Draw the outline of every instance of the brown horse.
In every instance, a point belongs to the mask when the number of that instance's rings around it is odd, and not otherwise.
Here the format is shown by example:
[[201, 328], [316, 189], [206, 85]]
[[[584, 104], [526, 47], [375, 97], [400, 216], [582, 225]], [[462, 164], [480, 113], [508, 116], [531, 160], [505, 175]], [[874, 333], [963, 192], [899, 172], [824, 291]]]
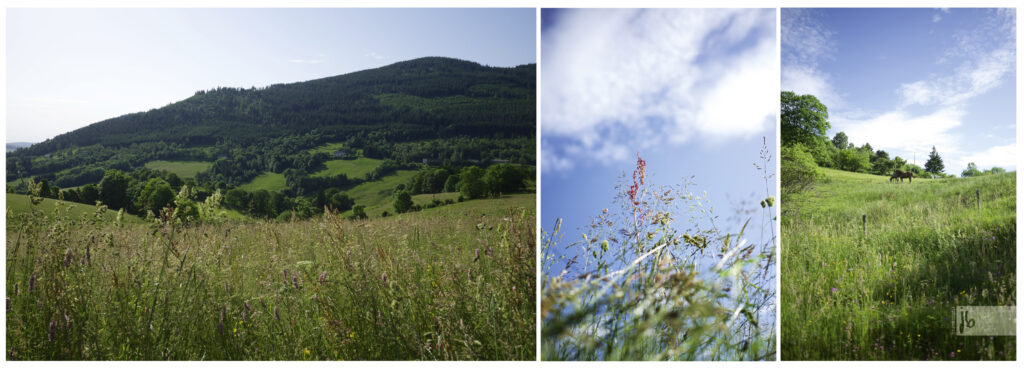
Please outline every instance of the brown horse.
[[913, 174], [914, 173], [909, 171], [905, 172], [898, 170], [894, 170], [894, 172], [890, 178], [890, 182], [891, 182], [895, 179], [899, 179], [901, 183], [903, 178], [907, 178], [910, 183], [912, 183]]

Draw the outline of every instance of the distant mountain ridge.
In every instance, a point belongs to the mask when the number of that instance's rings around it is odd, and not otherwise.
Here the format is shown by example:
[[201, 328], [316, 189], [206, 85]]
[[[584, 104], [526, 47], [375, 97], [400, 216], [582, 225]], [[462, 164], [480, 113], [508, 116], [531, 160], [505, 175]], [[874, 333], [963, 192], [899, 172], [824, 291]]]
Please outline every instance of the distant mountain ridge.
[[491, 67], [468, 61], [441, 57], [427, 57], [397, 63], [382, 67], [309, 81], [274, 85], [263, 88], [218, 88], [197, 92], [194, 96], [157, 109], [115, 117], [60, 135], [17, 152], [18, 155], [37, 156], [72, 147], [81, 147], [99, 144], [113, 148], [148, 142], [166, 142], [188, 147], [208, 145], [227, 140], [241, 143], [262, 142], [269, 138], [317, 131], [328, 139], [342, 139], [352, 134], [379, 131], [393, 142], [454, 137], [535, 137], [536, 64], [529, 64], [509, 68]]
[[18, 149], [28, 147], [34, 144], [35, 143], [29, 142], [8, 142], [10, 143], [6, 143], [6, 152], [10, 152]]

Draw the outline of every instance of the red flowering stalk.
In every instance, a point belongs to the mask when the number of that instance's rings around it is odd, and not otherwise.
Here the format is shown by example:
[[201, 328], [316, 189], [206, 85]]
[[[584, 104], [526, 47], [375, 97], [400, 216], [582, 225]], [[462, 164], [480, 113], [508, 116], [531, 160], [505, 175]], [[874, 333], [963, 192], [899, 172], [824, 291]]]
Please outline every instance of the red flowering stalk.
[[646, 209], [639, 207], [642, 203], [641, 199], [636, 198], [641, 186], [644, 185], [646, 174], [645, 170], [646, 168], [646, 162], [637, 154], [637, 166], [633, 173], [633, 182], [628, 192], [630, 200], [634, 206], [634, 214], [640, 224], [645, 220]]

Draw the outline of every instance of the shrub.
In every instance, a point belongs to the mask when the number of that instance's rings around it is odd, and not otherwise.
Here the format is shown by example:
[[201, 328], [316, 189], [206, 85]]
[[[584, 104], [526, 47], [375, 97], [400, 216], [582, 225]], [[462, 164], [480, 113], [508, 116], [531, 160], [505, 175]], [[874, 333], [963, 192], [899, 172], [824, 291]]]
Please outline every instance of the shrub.
[[820, 173], [813, 157], [805, 151], [803, 145], [798, 144], [781, 148], [781, 187], [784, 195], [797, 193], [809, 188], [820, 179]]

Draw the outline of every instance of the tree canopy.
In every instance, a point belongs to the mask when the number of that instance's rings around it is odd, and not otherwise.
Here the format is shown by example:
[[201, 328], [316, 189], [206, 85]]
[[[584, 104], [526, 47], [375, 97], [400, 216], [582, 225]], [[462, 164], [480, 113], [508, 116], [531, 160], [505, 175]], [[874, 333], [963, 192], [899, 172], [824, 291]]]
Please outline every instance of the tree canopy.
[[781, 139], [784, 146], [801, 143], [809, 147], [819, 146], [826, 139], [826, 134], [830, 126], [827, 107], [823, 104], [813, 95], [797, 95], [789, 91], [782, 91], [781, 96]]

